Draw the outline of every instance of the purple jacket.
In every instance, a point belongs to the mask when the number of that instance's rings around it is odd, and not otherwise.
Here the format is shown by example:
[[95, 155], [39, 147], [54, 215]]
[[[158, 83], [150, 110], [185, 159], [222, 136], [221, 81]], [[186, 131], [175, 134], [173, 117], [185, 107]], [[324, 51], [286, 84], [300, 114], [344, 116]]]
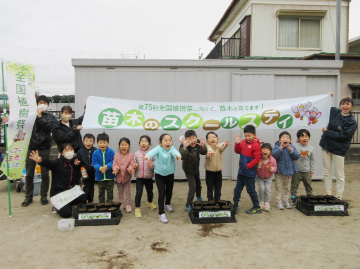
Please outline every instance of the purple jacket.
[[147, 151], [140, 150], [135, 152], [134, 157], [134, 162], [139, 165], [135, 171], [135, 177], [138, 178], [143, 178], [150, 179], [154, 177], [154, 173], [155, 157], [152, 160], [152, 167], [149, 166], [149, 161], [146, 160], [140, 157], [147, 155], [146, 154], [151, 150], [149, 149], [145, 150]]

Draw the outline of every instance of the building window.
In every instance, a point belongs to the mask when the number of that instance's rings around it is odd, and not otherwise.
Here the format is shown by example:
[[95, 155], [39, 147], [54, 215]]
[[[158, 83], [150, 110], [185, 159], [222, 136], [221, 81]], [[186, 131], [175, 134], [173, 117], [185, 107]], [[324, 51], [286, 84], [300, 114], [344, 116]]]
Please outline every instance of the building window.
[[354, 108], [359, 109], [360, 109], [360, 86], [357, 88], [352, 88], [352, 98], [354, 102]]
[[314, 49], [318, 50], [321, 49], [321, 24], [322, 18], [326, 15], [326, 11], [314, 11], [292, 10], [279, 10], [277, 14], [279, 18], [278, 41], [278, 48], [293, 49]]

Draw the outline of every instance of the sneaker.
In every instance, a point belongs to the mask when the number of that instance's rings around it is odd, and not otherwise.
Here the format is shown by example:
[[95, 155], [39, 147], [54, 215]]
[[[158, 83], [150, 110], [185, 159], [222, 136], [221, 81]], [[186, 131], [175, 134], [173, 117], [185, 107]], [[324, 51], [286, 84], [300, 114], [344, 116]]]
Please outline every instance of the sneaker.
[[125, 207], [125, 204], [121, 204], [120, 209], [121, 212]]
[[197, 200], [198, 201], [202, 202], [203, 201], [202, 197], [198, 197]]
[[264, 210], [269, 212], [270, 210], [270, 203], [266, 202], [265, 203], [265, 209]]
[[156, 205], [152, 202], [148, 204], [148, 207], [153, 210], [154, 209], [158, 208], [156, 206]]
[[278, 201], [276, 206], [279, 210], [283, 210], [284, 208], [282, 202]]
[[127, 205], [126, 207], [126, 211], [127, 213], [131, 213], [132, 212], [132, 208], [131, 205]]
[[191, 209], [190, 205], [186, 206], [185, 207], [185, 211], [189, 212], [190, 214]]
[[295, 196], [291, 196], [291, 201], [293, 205], [296, 205], [297, 203], [297, 197]]
[[261, 207], [256, 208], [254, 207], [245, 211], [247, 212], [245, 213], [249, 214], [253, 214], [262, 213], [262, 211]]
[[22, 207], [26, 207], [33, 202], [32, 198], [26, 197], [24, 201], [21, 205]]
[[40, 201], [42, 205], [47, 205], [49, 203], [47, 199], [47, 197], [41, 197]]
[[56, 208], [53, 206], [52, 209], [51, 213], [55, 214], [58, 213]]
[[141, 218], [142, 216], [140, 209], [139, 207], [139, 209], [135, 209], [135, 217], [137, 218]]
[[265, 210], [265, 206], [264, 202], [260, 202], [260, 208], [263, 210]]
[[238, 214], [239, 210], [238, 205], [234, 205], [235, 210], [235, 214]]
[[165, 224], [166, 223], [168, 223], [168, 219], [166, 218], [165, 214], [161, 214], [163, 215], [159, 215], [159, 221], [160, 221]]
[[173, 212], [173, 210], [171, 206], [169, 205], [165, 205], [165, 207], [166, 211], [171, 212]]
[[292, 209], [292, 207], [288, 200], [287, 200], [285, 201], [284, 202], [284, 206], [288, 209]]
[[326, 195], [332, 195], [332, 191], [330, 190], [326, 190]]

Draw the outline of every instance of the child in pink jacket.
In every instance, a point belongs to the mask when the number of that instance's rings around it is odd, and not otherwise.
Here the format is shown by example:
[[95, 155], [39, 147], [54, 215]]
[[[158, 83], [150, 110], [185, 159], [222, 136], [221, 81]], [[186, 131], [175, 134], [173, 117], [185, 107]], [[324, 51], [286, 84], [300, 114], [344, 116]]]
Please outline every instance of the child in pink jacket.
[[266, 211], [270, 211], [271, 187], [273, 175], [277, 170], [277, 164], [275, 159], [271, 156], [272, 150], [272, 146], [268, 143], [264, 143], [261, 147], [261, 161], [258, 163], [257, 168], [256, 180], [258, 184], [259, 188], [258, 195], [259, 193], [260, 207]]
[[[134, 174], [135, 170], [134, 159], [134, 155], [129, 151], [130, 147], [130, 141], [127, 137], [122, 137], [119, 142], [119, 151], [115, 155], [113, 163], [113, 172], [116, 176], [117, 185], [118, 189], [119, 197], [119, 201], [121, 205], [120, 209], [123, 210], [126, 206], [126, 212], [128, 213], [132, 212], [131, 203], [131, 191], [130, 187], [132, 174]], [[126, 205], [124, 202], [124, 190], [126, 195]]]
[[141, 211], [140, 209], [142, 193], [143, 193], [143, 187], [145, 186], [147, 193], [148, 208], [152, 209], [156, 209], [157, 208], [153, 202], [153, 185], [154, 169], [155, 157], [151, 160], [147, 160], [143, 158], [150, 150], [149, 147], [151, 144], [151, 138], [146, 135], [142, 135], [139, 140], [140, 150], [136, 151], [134, 160], [135, 164], [136, 189], [135, 202], [135, 217], [142, 217]]

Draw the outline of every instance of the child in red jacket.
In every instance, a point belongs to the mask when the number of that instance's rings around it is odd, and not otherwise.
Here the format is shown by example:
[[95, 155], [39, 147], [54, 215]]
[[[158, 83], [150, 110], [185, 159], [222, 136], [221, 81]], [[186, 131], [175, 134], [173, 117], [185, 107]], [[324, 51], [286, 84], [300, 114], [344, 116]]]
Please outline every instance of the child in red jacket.
[[261, 159], [261, 153], [260, 140], [256, 136], [256, 131], [254, 126], [250, 125], [246, 125], [244, 129], [244, 135], [246, 139], [242, 140], [239, 134], [235, 136], [235, 153], [240, 154], [239, 167], [236, 186], [234, 190], [234, 196], [233, 200], [236, 208], [236, 212], [238, 212], [238, 205], [241, 195], [242, 191], [245, 185], [247, 190], [253, 203], [253, 208], [246, 210], [246, 213], [251, 214], [262, 213], [262, 210], [259, 204], [258, 196], [255, 189], [255, 180], [257, 165]]
[[260, 207], [266, 211], [270, 211], [271, 187], [273, 175], [277, 170], [277, 164], [275, 159], [271, 156], [272, 150], [272, 146], [268, 143], [264, 143], [261, 147], [262, 154], [261, 155], [261, 161], [258, 163], [257, 168], [256, 180], [258, 184], [259, 188], [259, 193]]

